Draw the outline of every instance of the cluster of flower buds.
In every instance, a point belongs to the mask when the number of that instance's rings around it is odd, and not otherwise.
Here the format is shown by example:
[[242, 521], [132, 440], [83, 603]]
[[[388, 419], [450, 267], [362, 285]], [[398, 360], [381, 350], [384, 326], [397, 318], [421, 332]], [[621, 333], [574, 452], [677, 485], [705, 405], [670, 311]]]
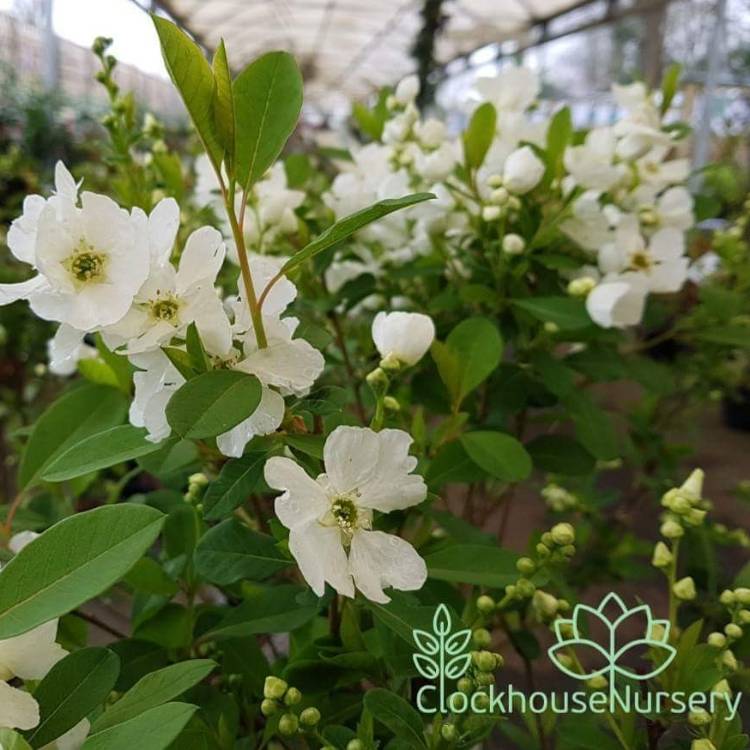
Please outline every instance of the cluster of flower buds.
[[285, 712], [278, 719], [278, 732], [283, 736], [289, 737], [298, 733], [310, 730], [317, 726], [321, 718], [320, 710], [313, 706], [309, 706], [299, 711], [299, 706], [304, 696], [297, 688], [289, 686], [283, 679], [273, 676], [267, 676], [264, 685], [264, 698], [261, 704], [261, 711], [265, 717], [269, 717], [281, 711]]
[[661, 504], [666, 509], [660, 531], [663, 536], [670, 540], [677, 539], [683, 536], [687, 527], [696, 527], [702, 524], [712, 505], [702, 497], [704, 473], [701, 469], [695, 469], [680, 487], [671, 489], [662, 496]]
[[[517, 196], [512, 194], [506, 185], [503, 176], [499, 174], [492, 174], [486, 179], [487, 188], [489, 192], [485, 199], [481, 214], [483, 220], [489, 223], [507, 218], [514, 219], [521, 208], [521, 201]], [[513, 237], [520, 241], [520, 250], [515, 251], [506, 249], [504, 240], [503, 243], [503, 251], [509, 254], [520, 254], [525, 248], [523, 239], [517, 235], [506, 235], [506, 237]], [[513, 242], [517, 248], [518, 243]]]
[[[709, 731], [715, 719], [713, 715], [704, 709], [700, 708], [689, 712], [688, 717], [688, 723], [699, 732], [705, 732]], [[693, 740], [690, 746], [690, 750], [718, 750], [713, 743], [708, 737], [701, 737]], [[731, 695], [731, 689], [727, 681], [723, 679], [712, 688], [712, 694], [718, 694]]]
[[184, 500], [188, 503], [197, 507], [209, 482], [207, 477], [204, 473], [200, 472], [189, 475], [188, 482], [188, 487], [186, 492], [184, 495]]
[[577, 509], [579, 506], [579, 501], [578, 497], [563, 487], [553, 482], [548, 482], [546, 486], [542, 489], [541, 494], [546, 504], [552, 511], [560, 513]]
[[731, 619], [721, 632], [717, 631], [710, 633], [707, 639], [707, 643], [721, 652], [721, 662], [723, 666], [732, 671], [736, 671], [739, 663], [730, 647], [743, 637], [746, 628], [750, 623], [750, 588], [744, 587], [739, 587], [732, 590], [728, 589], [722, 592], [719, 599], [721, 604], [727, 609]]

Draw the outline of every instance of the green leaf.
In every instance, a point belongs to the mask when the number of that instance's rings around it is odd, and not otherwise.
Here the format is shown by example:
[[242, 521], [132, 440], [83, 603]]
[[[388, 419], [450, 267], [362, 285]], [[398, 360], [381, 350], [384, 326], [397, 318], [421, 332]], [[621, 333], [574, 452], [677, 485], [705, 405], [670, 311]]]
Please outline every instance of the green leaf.
[[579, 299], [559, 296], [561, 297], [540, 297], [511, 300], [514, 305], [524, 310], [542, 322], [551, 322], [555, 324], [562, 330], [576, 330], [590, 326], [592, 322], [585, 308], [585, 302]]
[[302, 104], [302, 78], [294, 58], [286, 52], [274, 51], [263, 55], [244, 68], [234, 81], [233, 91], [236, 127], [236, 142], [235, 153], [237, 179], [247, 189], [262, 176], [278, 157], [297, 124]]
[[502, 357], [503, 341], [495, 325], [486, 318], [475, 317], [464, 320], [455, 327], [447, 337], [445, 344], [437, 341], [432, 344], [431, 353], [437, 365], [440, 376], [451, 396], [454, 411], [458, 410], [463, 399], [486, 379], [498, 366]]
[[192, 121], [210, 159], [216, 167], [222, 163], [223, 151], [217, 136], [214, 117], [214, 108], [215, 82], [211, 67], [198, 46], [180, 29], [173, 23], [160, 16], [152, 15], [158, 36], [165, 65], [173, 82], [181, 96]]
[[44, 746], [66, 733], [104, 702], [115, 685], [119, 672], [119, 657], [108, 649], [92, 647], [73, 652], [55, 665], [40, 683], [33, 694], [39, 704], [41, 720], [37, 727], [26, 734], [30, 744], [36, 748]]
[[492, 476], [503, 481], [510, 482], [520, 481], [528, 477], [532, 469], [532, 463], [531, 458], [521, 443], [515, 438], [505, 433], [486, 431], [476, 431], [463, 434], [460, 439], [463, 446], [469, 456], [475, 463]]
[[84, 385], [69, 390], [48, 407], [35, 424], [22, 455], [18, 478], [19, 487], [23, 489], [37, 482], [48, 465], [59, 455], [71, 446], [86, 437], [107, 428], [121, 423], [127, 413], [128, 405], [123, 393], [113, 388], [99, 385]]
[[235, 139], [235, 116], [231, 74], [228, 62], [225, 45], [222, 38], [214, 54], [212, 69], [215, 85], [213, 104], [213, 111], [215, 127], [218, 139], [223, 148], [226, 161], [228, 165], [233, 165], [234, 161]]
[[266, 452], [255, 451], [239, 458], [230, 460], [225, 463], [217, 479], [210, 484], [203, 498], [204, 516], [207, 520], [217, 520], [225, 517], [230, 514], [253, 493], [261, 480], [266, 459]]
[[167, 419], [171, 427], [182, 437], [193, 439], [200, 439], [214, 437], [226, 432], [253, 414], [259, 404], [262, 390], [260, 383], [256, 377], [234, 370], [214, 370], [199, 375], [186, 383], [177, 390], [168, 403], [166, 410]]
[[163, 515], [151, 507], [125, 503], [119, 505], [105, 506], [71, 516], [54, 525], [14, 556], [0, 572], [0, 640], [13, 637], [71, 611], [84, 602], [100, 594], [121, 578], [147, 550], [155, 540], [163, 522]]
[[517, 580], [518, 574], [515, 566], [518, 555], [505, 549], [495, 546], [472, 544], [453, 544], [425, 556], [429, 578], [451, 582], [471, 584], [496, 588], [503, 588]]
[[665, 115], [671, 104], [677, 91], [682, 70], [682, 66], [678, 63], [673, 63], [665, 72], [662, 79], [661, 90], [662, 98], [661, 96], [660, 115]]
[[367, 691], [364, 698], [364, 706], [372, 715], [378, 721], [394, 734], [399, 739], [406, 743], [410, 748], [427, 748], [424, 737], [422, 719], [415, 709], [405, 700], [391, 691], [381, 688], [374, 688]]
[[557, 111], [551, 120], [547, 131], [546, 144], [547, 165], [549, 178], [552, 179], [557, 176], [561, 176], [564, 152], [567, 147], [571, 143], [573, 134], [573, 127], [570, 108], [566, 106]]
[[211, 369], [209, 357], [206, 352], [196, 326], [195, 322], [191, 322], [187, 329], [185, 338], [186, 348], [192, 369], [197, 373], [202, 373]]
[[541, 435], [526, 444], [526, 448], [536, 466], [545, 471], [572, 476], [589, 474], [594, 469], [595, 461], [592, 455], [576, 441], [566, 435]]
[[234, 519], [228, 519], [207, 532], [201, 539], [195, 551], [195, 567], [198, 574], [209, 581], [221, 585], [228, 585], [241, 579], [262, 580], [293, 563], [281, 553], [274, 538], [268, 535], [256, 532]]
[[123, 579], [126, 584], [137, 591], [152, 595], [172, 597], [178, 592], [179, 588], [177, 584], [167, 573], [157, 561], [150, 557], [143, 557], [133, 566]]
[[497, 119], [497, 113], [493, 103], [485, 102], [474, 111], [467, 127], [462, 136], [464, 154], [466, 163], [468, 167], [475, 169], [481, 166], [494, 139]]
[[360, 210], [338, 221], [290, 258], [281, 269], [281, 273], [287, 274], [309, 259], [346, 239], [363, 227], [395, 211], [403, 209], [435, 197], [432, 193], [416, 193], [399, 198], [387, 199]]
[[181, 732], [197, 709], [197, 707], [186, 703], [171, 702], [148, 710], [134, 718], [90, 735], [84, 743], [81, 750], [134, 750], [166, 750]]
[[61, 482], [112, 466], [139, 457], [153, 453], [161, 448], [163, 444], [150, 442], [146, 438], [147, 430], [129, 425], [120, 425], [89, 436], [71, 446], [64, 452], [56, 457], [46, 468], [43, 473], [43, 480], [53, 482]]
[[151, 709], [178, 697], [208, 676], [217, 665], [214, 661], [207, 659], [194, 659], [171, 665], [145, 675], [124, 695], [96, 720], [92, 727], [92, 733], [97, 733], [116, 725], [130, 720]]
[[242, 604], [232, 609], [222, 621], [205, 636], [211, 639], [241, 637], [263, 633], [280, 633], [294, 630], [308, 622], [317, 614], [319, 607], [317, 600], [312, 603], [299, 604], [298, 596], [309, 593], [307, 588], [289, 584], [278, 585], [278, 586], [258, 588], [250, 593]]
[[728, 325], [714, 328], [707, 328], [696, 331], [694, 335], [697, 339], [710, 343], [725, 345], [729, 347], [744, 348], [750, 348], [750, 327], [744, 326], [736, 326]]
[[589, 395], [580, 391], [573, 391], [565, 397], [565, 403], [570, 413], [576, 428], [576, 436], [587, 451], [597, 458], [603, 460], [611, 460], [619, 457], [620, 453], [618, 437], [610, 416], [593, 402]]

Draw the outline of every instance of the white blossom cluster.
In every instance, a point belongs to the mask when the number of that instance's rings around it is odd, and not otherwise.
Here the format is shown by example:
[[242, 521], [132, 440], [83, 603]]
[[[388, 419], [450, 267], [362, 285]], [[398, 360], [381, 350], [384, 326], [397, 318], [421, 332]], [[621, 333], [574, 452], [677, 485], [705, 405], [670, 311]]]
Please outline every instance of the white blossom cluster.
[[[503, 68], [496, 77], [478, 79], [474, 96], [476, 103], [492, 102], [497, 114], [495, 136], [477, 173], [474, 194], [468, 193], [454, 175], [462, 159], [461, 140], [449, 137], [446, 125], [436, 118], [422, 119], [414, 103], [419, 88], [415, 77], [404, 78], [389, 101], [389, 114], [381, 140], [352, 151], [352, 162], [344, 162], [324, 199], [338, 218], [377, 200], [416, 190], [432, 191], [438, 198], [394, 215], [359, 234], [357, 242], [337, 258], [327, 272], [328, 287], [334, 291], [363, 272], [381, 276], [390, 267], [431, 252], [437, 244], [454, 256], [446, 271], [461, 270], [459, 246], [476, 228], [477, 218], [488, 225], [503, 220], [502, 250], [509, 255], [521, 255], [529, 242], [514, 224], [526, 200], [537, 200], [546, 166], [533, 147], [544, 148], [550, 123], [535, 110], [541, 85], [534, 71], [520, 67]], [[613, 125], [590, 130], [582, 144], [567, 147], [564, 157], [564, 176], [549, 187], [549, 198], [570, 203], [570, 216], [560, 225], [563, 233], [590, 256], [590, 262], [571, 276], [568, 292], [586, 298], [590, 318], [603, 327], [627, 327], [641, 322], [647, 294], [679, 291], [688, 274], [684, 234], [694, 223], [692, 198], [685, 186], [689, 170], [687, 159], [671, 158], [674, 141], [664, 122], [655, 97], [642, 83], [614, 87], [614, 95], [625, 115]]]

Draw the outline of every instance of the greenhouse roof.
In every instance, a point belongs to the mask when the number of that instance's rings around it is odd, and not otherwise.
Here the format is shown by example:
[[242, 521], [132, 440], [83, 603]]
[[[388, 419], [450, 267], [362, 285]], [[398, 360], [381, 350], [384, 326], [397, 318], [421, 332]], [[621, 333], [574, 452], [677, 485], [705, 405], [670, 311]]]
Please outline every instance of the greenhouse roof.
[[[414, 70], [415, 64], [410, 52], [422, 24], [423, 0], [157, 0], [155, 4], [168, 13], [211, 51], [223, 37], [233, 60], [247, 61], [271, 49], [284, 49], [293, 53], [301, 64], [306, 81], [306, 101], [330, 112], [342, 99], [361, 98], [383, 85], [393, 83]], [[447, 19], [436, 44], [436, 58], [439, 63], [447, 63], [491, 43], [523, 38], [526, 33], [567, 11], [590, 4], [590, 0], [443, 0], [442, 9]]]

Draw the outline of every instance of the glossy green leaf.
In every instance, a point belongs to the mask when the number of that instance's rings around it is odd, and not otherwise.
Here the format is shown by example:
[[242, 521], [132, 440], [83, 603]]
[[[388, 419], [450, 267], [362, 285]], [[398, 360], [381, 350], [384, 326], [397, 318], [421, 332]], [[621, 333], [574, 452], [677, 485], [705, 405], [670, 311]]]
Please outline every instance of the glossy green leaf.
[[262, 388], [258, 379], [251, 375], [234, 370], [215, 370], [201, 374], [185, 383], [171, 398], [166, 409], [167, 420], [173, 429], [182, 437], [196, 439], [214, 437], [227, 431], [252, 415], [260, 401]]
[[541, 435], [526, 444], [526, 448], [536, 466], [544, 471], [573, 476], [584, 475], [593, 471], [595, 464], [595, 459], [586, 449], [570, 437], [563, 435]]
[[429, 577], [445, 581], [497, 588], [503, 588], [517, 580], [518, 574], [515, 566], [517, 555], [505, 549], [495, 546], [472, 544], [453, 544], [425, 556]]
[[82, 750], [153, 750], [166, 750], [180, 733], [198, 708], [187, 703], [171, 702], [148, 710], [134, 718], [90, 735], [82, 746]]
[[492, 476], [503, 481], [510, 482], [520, 481], [528, 477], [532, 469], [532, 463], [531, 458], [521, 443], [514, 437], [505, 433], [489, 431], [476, 431], [467, 433], [461, 436], [461, 442], [468, 455], [475, 463]]
[[592, 322], [585, 308], [585, 304], [582, 300], [569, 297], [538, 297], [512, 300], [513, 304], [529, 313], [537, 319], [543, 322], [552, 322], [562, 330], [575, 330], [591, 326]]
[[196, 572], [202, 577], [216, 584], [225, 585], [244, 579], [259, 581], [289, 566], [293, 562], [280, 552], [275, 539], [271, 536], [254, 531], [235, 519], [228, 519], [207, 532], [201, 539], [195, 551], [195, 560]]
[[286, 274], [300, 266], [304, 262], [321, 252], [345, 240], [361, 228], [395, 211], [403, 209], [435, 197], [432, 193], [416, 193], [399, 198], [387, 199], [349, 215], [338, 221], [322, 233], [318, 237], [295, 254], [285, 263], [281, 270]]
[[151, 507], [125, 503], [119, 505], [105, 506], [71, 516], [54, 525], [14, 556], [0, 572], [0, 639], [10, 638], [67, 613], [86, 601], [100, 594], [121, 578], [148, 549], [157, 537], [163, 521], [163, 515]]
[[26, 734], [31, 746], [36, 748], [44, 746], [66, 733], [98, 707], [104, 703], [115, 684], [119, 673], [119, 657], [107, 648], [91, 647], [72, 652], [54, 666], [40, 683], [33, 694], [40, 707], [40, 723]]
[[216, 166], [222, 162], [223, 150], [218, 139], [215, 125], [213, 104], [215, 92], [215, 82], [211, 67], [198, 46], [175, 24], [160, 16], [152, 15], [159, 39], [166, 68], [183, 101], [207, 153]]
[[84, 385], [69, 390], [49, 406], [36, 422], [21, 458], [18, 480], [20, 488], [30, 486], [40, 479], [42, 473], [51, 462], [72, 445], [91, 435], [121, 423], [127, 413], [128, 403], [123, 393], [113, 388], [99, 385]]
[[464, 153], [466, 164], [471, 168], [475, 169], [481, 166], [494, 139], [497, 119], [497, 112], [492, 102], [485, 102], [479, 105], [472, 115], [468, 125], [462, 136]]
[[242, 70], [234, 81], [233, 90], [236, 127], [236, 139], [235, 154], [237, 180], [247, 188], [262, 177], [265, 172], [277, 159], [296, 126], [302, 106], [302, 77], [294, 58], [286, 52], [277, 51], [264, 54]]
[[212, 64], [212, 69], [215, 85], [213, 105], [214, 122], [218, 139], [224, 151], [225, 158], [229, 165], [233, 164], [235, 144], [235, 116], [231, 74], [223, 38], [216, 49]]
[[151, 442], [146, 439], [147, 430], [129, 425], [120, 425], [89, 436], [71, 446], [49, 463], [42, 475], [44, 481], [57, 482], [68, 480], [155, 452], [160, 449], [161, 444]]
[[408, 702], [392, 691], [381, 688], [374, 688], [367, 691], [364, 698], [364, 706], [378, 722], [382, 724], [409, 747], [416, 749], [427, 747], [424, 736], [422, 719], [419, 714]]
[[92, 732], [97, 733], [116, 725], [130, 720], [181, 695], [208, 676], [217, 665], [214, 661], [207, 659], [194, 659], [176, 663], [145, 675], [134, 686], [103, 714], [99, 717], [92, 727]]
[[255, 451], [236, 459], [231, 459], [224, 464], [217, 479], [210, 483], [203, 498], [204, 516], [208, 520], [217, 520], [227, 516], [248, 499], [261, 480], [267, 456], [265, 452]]
[[682, 72], [682, 66], [678, 63], [673, 63], [665, 72], [662, 79], [661, 88], [661, 95], [660, 114], [664, 116], [670, 107], [676, 93], [678, 89], [680, 77]]

